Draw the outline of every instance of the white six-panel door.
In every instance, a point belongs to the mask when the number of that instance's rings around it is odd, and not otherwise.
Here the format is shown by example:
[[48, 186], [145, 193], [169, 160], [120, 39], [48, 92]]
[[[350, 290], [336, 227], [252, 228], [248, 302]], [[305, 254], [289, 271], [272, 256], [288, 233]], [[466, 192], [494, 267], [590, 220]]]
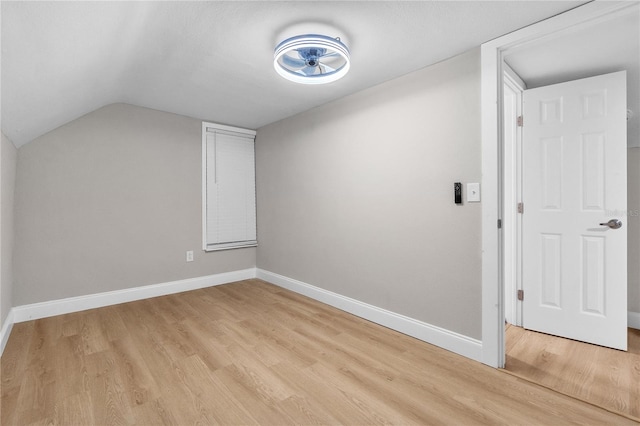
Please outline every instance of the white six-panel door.
[[[627, 349], [627, 249], [626, 196], [627, 192], [626, 153], [626, 75], [624, 71], [524, 91], [523, 160], [523, 262], [522, 279], [524, 292], [523, 309], [523, 324], [525, 328], [623, 350]], [[603, 224], [618, 219], [622, 225], [618, 230]]]

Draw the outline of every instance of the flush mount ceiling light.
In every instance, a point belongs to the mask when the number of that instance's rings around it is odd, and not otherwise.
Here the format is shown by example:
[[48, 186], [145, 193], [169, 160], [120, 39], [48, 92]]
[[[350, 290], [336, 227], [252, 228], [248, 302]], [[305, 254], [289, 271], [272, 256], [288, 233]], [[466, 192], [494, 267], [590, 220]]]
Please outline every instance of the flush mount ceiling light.
[[286, 39], [277, 45], [274, 52], [274, 67], [277, 73], [288, 80], [304, 84], [323, 84], [335, 81], [346, 75], [350, 67], [350, 53], [348, 48], [340, 39], [316, 34], [305, 34]]

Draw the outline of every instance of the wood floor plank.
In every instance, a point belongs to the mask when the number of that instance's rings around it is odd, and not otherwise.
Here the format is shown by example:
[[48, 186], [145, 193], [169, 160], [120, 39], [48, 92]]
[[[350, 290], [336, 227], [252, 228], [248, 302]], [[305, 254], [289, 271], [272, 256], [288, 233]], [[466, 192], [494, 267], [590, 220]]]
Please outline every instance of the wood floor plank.
[[323, 425], [340, 424], [337, 420], [327, 415], [327, 414], [324, 410], [314, 407], [313, 401], [311, 399], [297, 395], [293, 395], [280, 403], [284, 410], [296, 425]]
[[222, 319], [237, 318], [243, 316], [242, 312], [237, 311], [228, 303], [229, 297], [214, 288], [212, 291], [205, 291], [209, 289], [196, 290], [192, 292], [187, 292], [177, 295], [178, 299], [183, 301], [197, 312], [197, 316], [210, 319], [214, 321]]
[[62, 330], [63, 336], [75, 336], [80, 334], [82, 327], [82, 316], [75, 313], [61, 315], [62, 326]]
[[109, 342], [121, 339], [123, 335], [127, 335], [126, 326], [122, 318], [118, 313], [117, 307], [113, 306], [104, 307], [100, 315], [100, 325], [105, 337]]
[[58, 405], [57, 403], [53, 418], [52, 424], [63, 425], [74, 425], [115, 424], [113, 423], [101, 422], [93, 417], [93, 414], [91, 408], [95, 406], [86, 392], [80, 392], [69, 397], [62, 399]]
[[307, 366], [315, 363], [315, 357], [309, 353], [308, 348], [298, 339], [292, 334], [291, 330], [271, 325], [250, 318], [245, 320], [242, 324], [226, 323], [232, 330], [236, 330], [234, 336], [242, 336], [240, 342], [247, 347], [252, 346], [256, 340], [267, 344], [276, 349], [288, 361], [301, 366]]
[[111, 350], [117, 371], [123, 384], [123, 390], [127, 397], [129, 405], [136, 407], [147, 403], [151, 400], [156, 400], [159, 396], [158, 387], [144, 359], [140, 353], [134, 341], [124, 333], [119, 339], [111, 342]]
[[[413, 364], [405, 359], [406, 352], [401, 355], [379, 352], [374, 352], [369, 342], [363, 341], [346, 334], [342, 334], [336, 338], [334, 350], [342, 356], [342, 361], [330, 360], [330, 363], [339, 365], [342, 373], [358, 381], [379, 398], [383, 398], [398, 408], [402, 407], [407, 412], [407, 416], [413, 417], [413, 421], [419, 424], [437, 424], [446, 419], [459, 417], [464, 408], [437, 386], [437, 378], [430, 374], [426, 380], [420, 381], [414, 379], [424, 373]], [[440, 380], [441, 384], [449, 378], [447, 373]], [[346, 352], [342, 350], [343, 345], [349, 346], [350, 350]]]
[[[57, 341], [55, 348], [51, 351], [51, 355], [53, 362], [56, 387], [59, 391], [55, 398], [65, 398], [70, 397], [80, 392], [84, 392], [88, 390], [88, 374], [86, 369], [83, 343], [80, 335], [74, 335], [60, 337]], [[73, 371], [77, 374], [69, 374], [68, 371]]]
[[[56, 424], [98, 425], [123, 424], [155, 425], [212, 424], [468, 424], [635, 424], [631, 420], [496, 370], [281, 288], [255, 279], [246, 281], [16, 324], [1, 360], [1, 420], [3, 425]], [[639, 406], [640, 362], [634, 358], [608, 363], [608, 369], [595, 379], [587, 377], [595, 367], [587, 363], [574, 370], [570, 387], [622, 409]], [[546, 342], [541, 353], [527, 354], [519, 365], [544, 378], [535, 363], [544, 363], [554, 374], [570, 368], [570, 362], [562, 361], [563, 344]], [[533, 341], [523, 334], [509, 348], [524, 349]], [[627, 396], [607, 393], [606, 387], [631, 387]], [[630, 347], [640, 352], [640, 344], [630, 341]]]
[[62, 336], [62, 318], [53, 316], [50, 321], [35, 321], [33, 331], [26, 355], [27, 364], [21, 377], [20, 391], [16, 403], [17, 418], [26, 423], [31, 423], [39, 418], [52, 414], [56, 405], [56, 397], [53, 392], [56, 387], [56, 378], [61, 374], [57, 370], [57, 360], [61, 354], [56, 353], [58, 341]]
[[292, 418], [282, 411], [276, 399], [272, 398], [269, 394], [261, 389], [254, 387], [255, 381], [250, 377], [240, 368], [234, 365], [232, 365], [216, 371], [212, 374], [219, 379], [226, 387], [230, 393], [234, 395], [244, 409], [251, 413], [261, 424], [295, 424]]
[[90, 354], [100, 352], [109, 349], [109, 341], [101, 323], [100, 318], [103, 314], [95, 310], [85, 311], [82, 320], [82, 324], [80, 334], [82, 338], [85, 354], [89, 355]]
[[387, 398], [379, 398], [371, 392], [367, 392], [367, 388], [361, 379], [355, 376], [352, 371], [346, 367], [338, 368], [332, 368], [323, 363], [317, 363], [304, 370], [316, 381], [326, 381], [334, 391], [337, 397], [345, 400], [351, 405], [353, 409], [360, 411], [368, 420], [367, 424], [397, 424], [401, 423], [414, 424], [419, 424], [413, 416], [410, 410], [405, 406], [402, 412], [394, 408], [389, 402], [393, 395], [387, 395]]
[[117, 360], [112, 351], [107, 350], [90, 354], [86, 356], [86, 361], [88, 376], [88, 393], [91, 399], [92, 417], [97, 424], [106, 425], [133, 424], [133, 414], [131, 411], [132, 405], [130, 404], [125, 391], [126, 387], [118, 371], [119, 367]]
[[[349, 401], [341, 397], [329, 383], [324, 380], [320, 381], [316, 380], [314, 376], [309, 373], [306, 368], [302, 369], [296, 367], [288, 363], [282, 363], [271, 367], [274, 372], [279, 375], [280, 379], [286, 382], [297, 390], [296, 394], [303, 398], [313, 401], [309, 408], [315, 412], [322, 412], [336, 419], [338, 424], [371, 424], [372, 419], [367, 413], [363, 413]], [[293, 415], [295, 419], [299, 415]]]
[[15, 410], [17, 414], [14, 418], [17, 424], [24, 423], [31, 423], [43, 417], [48, 417], [54, 412], [57, 401], [54, 391], [55, 387], [55, 382], [45, 382], [41, 381], [37, 373], [27, 370], [24, 375], [20, 388], [20, 392], [16, 404]]
[[212, 372], [199, 356], [195, 355], [181, 360], [180, 365], [185, 374], [183, 378], [187, 387], [193, 393], [194, 397], [199, 398], [201, 402], [206, 409], [211, 422], [223, 425], [243, 425], [258, 424], [260, 423], [247, 412], [239, 401], [230, 394], [224, 385]]
[[340, 334], [343, 330], [337, 328], [318, 318], [315, 312], [310, 312], [294, 304], [290, 304], [279, 302], [273, 305], [273, 309], [269, 313], [273, 318], [277, 318], [281, 323], [295, 329], [304, 328], [315, 332], [320, 330], [323, 335], [329, 335], [334, 336]]
[[199, 316], [198, 311], [194, 309], [185, 301], [179, 297], [167, 296], [160, 296], [162, 297], [155, 298], [152, 307], [162, 320], [169, 324], [175, 323], [186, 319], [190, 317]]
[[9, 389], [2, 389], [2, 404], [0, 407], [0, 424], [6, 425], [7, 424], [17, 424], [18, 413], [17, 410], [17, 403], [21, 388], [18, 384], [18, 386], [14, 386]]
[[234, 345], [227, 348], [234, 360], [233, 365], [243, 372], [245, 377], [252, 382], [251, 387], [255, 389], [262, 399], [266, 401], [281, 401], [291, 397], [295, 393], [285, 384], [278, 380], [277, 376], [253, 354], [253, 349], [246, 349], [239, 345]]
[[11, 333], [11, 337], [7, 343], [1, 359], [1, 376], [0, 380], [1, 385], [2, 397], [8, 392], [13, 392], [14, 389], [19, 387], [29, 358], [28, 353], [31, 341], [33, 337], [35, 322], [32, 321], [15, 324]]
[[571, 340], [523, 329], [519, 327], [509, 326], [506, 333], [508, 351], [507, 355], [506, 370], [512, 373], [562, 393], [599, 406], [640, 420], [640, 330], [629, 329], [628, 339], [629, 345], [627, 352]]
[[[401, 395], [406, 400], [395, 402], [414, 412], [422, 424], [432, 424], [445, 419], [445, 423], [464, 418], [466, 422], [488, 423], [493, 414], [487, 415], [488, 404], [477, 407], [473, 396], [484, 389], [483, 382], [469, 383], [469, 378], [465, 376], [456, 378], [455, 371], [461, 371], [451, 363], [446, 362], [438, 369], [434, 371], [416, 368], [415, 365], [423, 365], [423, 360], [406, 351], [402, 354], [388, 353], [380, 357], [373, 351], [375, 344], [368, 340], [343, 334], [336, 340], [344, 345], [358, 350], [350, 350], [348, 359], [343, 368], [352, 373], [359, 371], [360, 380], [365, 381], [370, 389], [378, 389], [382, 386], [396, 390], [392, 395]], [[453, 395], [445, 391], [455, 379], [463, 391], [458, 391]], [[370, 381], [377, 381], [376, 386]]]
[[[175, 361], [194, 354], [195, 350], [190, 346], [189, 342], [182, 338], [178, 329], [174, 324], [170, 324], [161, 319], [161, 314], [155, 311], [149, 300], [143, 300], [133, 309], [127, 305], [121, 305], [121, 309], [118, 312], [123, 319], [129, 331], [139, 339], [148, 342], [155, 352], [167, 357], [173, 361]], [[145, 324], [143, 328], [137, 327], [140, 322]]]
[[144, 404], [135, 406], [132, 410], [135, 420], [135, 424], [142, 425], [165, 425], [167, 426], [180, 424], [175, 417], [162, 398], [157, 398], [159, 399], [151, 400]]
[[176, 324], [177, 330], [181, 337], [186, 340], [193, 349], [207, 365], [213, 371], [232, 364], [233, 358], [226, 348], [234, 343], [233, 339], [223, 333], [215, 322], [207, 319], [203, 320], [196, 320], [192, 318], [187, 318]]

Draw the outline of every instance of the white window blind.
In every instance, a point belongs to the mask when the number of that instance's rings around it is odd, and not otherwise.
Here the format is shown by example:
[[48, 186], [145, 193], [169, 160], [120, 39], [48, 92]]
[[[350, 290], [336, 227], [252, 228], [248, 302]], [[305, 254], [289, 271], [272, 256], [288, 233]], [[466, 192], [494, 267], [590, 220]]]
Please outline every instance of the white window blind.
[[203, 207], [204, 249], [208, 251], [257, 245], [256, 218], [254, 131], [240, 129], [203, 122]]

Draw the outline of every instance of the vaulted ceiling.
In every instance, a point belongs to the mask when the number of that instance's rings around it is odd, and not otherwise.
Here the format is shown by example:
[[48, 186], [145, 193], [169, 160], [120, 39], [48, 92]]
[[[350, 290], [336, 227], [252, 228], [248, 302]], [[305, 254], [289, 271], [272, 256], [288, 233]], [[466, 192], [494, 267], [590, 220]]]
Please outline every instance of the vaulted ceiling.
[[[569, 1], [371, 2], [286, 1], [146, 2], [14, 2], [2, 1], [2, 130], [18, 147], [76, 118], [110, 103], [123, 102], [208, 120], [254, 129], [459, 54], [486, 41], [575, 7], [584, 2]], [[350, 73], [341, 80], [324, 86], [303, 86], [284, 80], [275, 73], [272, 64], [274, 47], [291, 26], [309, 32], [333, 28], [348, 45], [351, 50], [352, 66]]]

